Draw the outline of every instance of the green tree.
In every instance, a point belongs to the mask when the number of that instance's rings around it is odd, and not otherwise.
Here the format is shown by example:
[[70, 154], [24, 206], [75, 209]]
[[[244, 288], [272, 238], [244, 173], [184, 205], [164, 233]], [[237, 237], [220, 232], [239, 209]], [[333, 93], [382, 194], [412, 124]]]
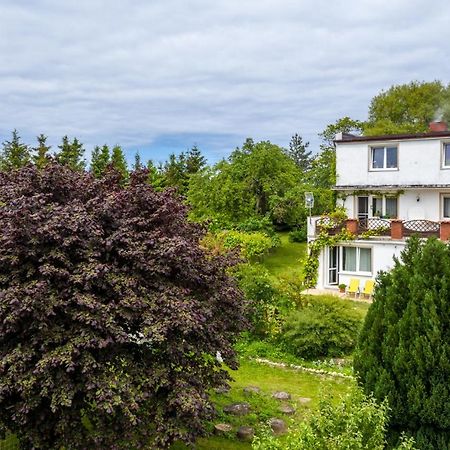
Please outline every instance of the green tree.
[[189, 176], [188, 175], [186, 163], [186, 154], [182, 152], [178, 156], [173, 153], [170, 154], [168, 159], [165, 163], [163, 167], [164, 184], [168, 187], [176, 187], [179, 194], [183, 195], [187, 192]]
[[358, 379], [366, 393], [373, 393], [378, 400], [388, 400], [391, 411], [391, 429], [408, 431], [415, 436], [418, 447], [423, 450], [442, 450], [450, 448], [450, 352], [450, 247], [434, 238], [424, 242], [412, 237], [391, 271], [379, 274], [373, 302], [369, 310], [360, 337], [354, 361], [354, 366]]
[[309, 142], [303, 142], [303, 138], [297, 133], [293, 135], [289, 144], [289, 149], [286, 149], [286, 153], [296, 164], [301, 171], [305, 173], [309, 170], [311, 164], [312, 156], [311, 158], [312, 152], [308, 150]]
[[79, 142], [77, 138], [75, 138], [70, 142], [67, 135], [62, 138], [62, 143], [57, 147], [61, 150], [56, 154], [56, 159], [60, 164], [65, 165], [76, 171], [84, 171], [86, 163], [83, 157], [84, 151], [83, 144]]
[[147, 163], [147, 168], [149, 172], [148, 178], [150, 185], [152, 185], [155, 190], [160, 191], [164, 188], [164, 177], [161, 172], [161, 168], [157, 168], [151, 159]]
[[46, 142], [48, 137], [41, 133], [37, 138], [38, 146], [34, 148], [35, 154], [32, 158], [35, 165], [40, 169], [46, 166], [50, 162], [50, 157], [49, 152], [52, 146], [48, 146]]
[[141, 157], [139, 151], [137, 151], [135, 155], [134, 161], [133, 168], [134, 171], [141, 170], [143, 167], [142, 160], [141, 162]]
[[105, 173], [111, 161], [110, 150], [109, 152], [109, 148], [106, 144], [101, 147], [95, 146], [91, 159], [91, 165], [90, 170], [96, 178], [101, 178]]
[[4, 171], [8, 171], [20, 168], [24, 166], [31, 161], [31, 155], [29, 147], [21, 141], [21, 139], [16, 129], [14, 129], [12, 133], [12, 137], [11, 141], [4, 141], [2, 145], [2, 151], [0, 157], [0, 170]]
[[185, 159], [186, 172], [189, 174], [194, 174], [200, 171], [205, 168], [206, 164], [206, 159], [195, 144], [187, 153]]
[[439, 81], [427, 82], [413, 81], [407, 84], [395, 85], [375, 96], [372, 100], [369, 107], [368, 121], [364, 126], [364, 135], [375, 135], [405, 133], [418, 133], [427, 131], [430, 122], [434, 119], [443, 118], [448, 122], [450, 118], [450, 104], [449, 100], [450, 90]]
[[119, 145], [115, 145], [112, 150], [111, 157], [111, 163], [113, 168], [121, 174], [125, 181], [128, 177], [128, 170], [126, 160], [122, 149]]

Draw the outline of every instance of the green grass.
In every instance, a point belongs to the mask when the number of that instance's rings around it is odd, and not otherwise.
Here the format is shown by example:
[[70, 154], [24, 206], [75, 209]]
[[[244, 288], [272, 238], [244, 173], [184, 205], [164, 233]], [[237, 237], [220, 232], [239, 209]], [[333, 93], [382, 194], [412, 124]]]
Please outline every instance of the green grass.
[[[326, 394], [330, 394], [337, 399], [342, 395], [349, 392], [354, 383], [352, 380], [336, 378], [283, 368], [273, 367], [247, 360], [242, 360], [239, 370], [231, 373], [234, 380], [231, 384], [232, 388], [228, 394], [213, 394], [212, 398], [216, 406], [218, 415], [214, 423], [224, 422], [233, 425], [234, 430], [224, 437], [212, 436], [199, 439], [196, 444], [196, 448], [200, 450], [219, 449], [250, 449], [251, 445], [237, 440], [235, 433], [238, 427], [244, 425], [253, 426], [257, 432], [272, 417], [283, 418], [287, 424], [303, 421], [309, 412], [317, 408], [321, 397]], [[277, 410], [281, 402], [273, 399], [272, 394], [276, 391], [285, 391], [290, 393], [292, 398], [288, 403], [295, 407], [297, 411], [293, 416], [285, 416]], [[228, 415], [222, 412], [223, 407], [234, 402], [246, 402], [250, 404], [251, 412], [248, 416], [237, 417]], [[259, 387], [262, 391], [257, 394], [245, 395], [243, 389], [250, 385]], [[179, 450], [188, 448], [182, 444], [173, 445], [173, 450]], [[311, 398], [310, 402], [305, 404], [301, 403], [300, 398]], [[209, 425], [209, 431], [213, 430], [213, 424]]]
[[264, 257], [261, 262], [267, 269], [271, 275], [278, 278], [281, 277], [302, 276], [302, 270], [303, 268], [302, 261], [306, 255], [306, 243], [293, 243], [289, 242], [288, 232], [278, 233], [282, 244]]

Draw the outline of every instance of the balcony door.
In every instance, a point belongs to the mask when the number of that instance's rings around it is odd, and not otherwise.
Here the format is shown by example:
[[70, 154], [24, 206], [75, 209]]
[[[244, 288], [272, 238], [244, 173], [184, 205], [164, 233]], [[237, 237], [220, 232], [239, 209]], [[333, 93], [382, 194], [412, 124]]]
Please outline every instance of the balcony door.
[[339, 258], [339, 254], [338, 247], [328, 247], [328, 277], [327, 281], [328, 285], [338, 285], [338, 278]]
[[358, 196], [357, 199], [357, 217], [360, 222], [361, 226], [367, 225], [367, 220], [369, 216], [369, 197], [367, 196]]

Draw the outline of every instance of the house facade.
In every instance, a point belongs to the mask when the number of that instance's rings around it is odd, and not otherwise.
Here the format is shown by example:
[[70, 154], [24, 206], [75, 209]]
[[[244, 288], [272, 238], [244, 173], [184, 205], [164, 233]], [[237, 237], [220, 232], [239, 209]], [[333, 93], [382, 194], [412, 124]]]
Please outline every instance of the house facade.
[[400, 255], [409, 236], [416, 234], [422, 237], [436, 236], [447, 241], [450, 234], [450, 134], [444, 122], [433, 122], [428, 133], [384, 136], [356, 136], [349, 134], [338, 134], [335, 141], [337, 182], [335, 188], [337, 196], [337, 206], [344, 207], [348, 219], [341, 223], [333, 223], [332, 219], [313, 217], [308, 225], [308, 242], [314, 240], [326, 224], [327, 232], [334, 233], [344, 227], [357, 236], [355, 240], [340, 242], [337, 246], [324, 248], [319, 257], [318, 288], [334, 288], [342, 283], [348, 285], [351, 278], [359, 278], [362, 285], [366, 279], [374, 279], [379, 270], [387, 270], [393, 266], [393, 257]]

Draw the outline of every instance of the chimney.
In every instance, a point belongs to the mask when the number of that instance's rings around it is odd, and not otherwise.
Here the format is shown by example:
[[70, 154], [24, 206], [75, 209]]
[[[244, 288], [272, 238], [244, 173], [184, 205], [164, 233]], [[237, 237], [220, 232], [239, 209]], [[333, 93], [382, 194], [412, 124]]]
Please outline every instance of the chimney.
[[437, 121], [430, 122], [429, 127], [429, 131], [432, 132], [439, 132], [448, 131], [447, 123], [441, 120]]

